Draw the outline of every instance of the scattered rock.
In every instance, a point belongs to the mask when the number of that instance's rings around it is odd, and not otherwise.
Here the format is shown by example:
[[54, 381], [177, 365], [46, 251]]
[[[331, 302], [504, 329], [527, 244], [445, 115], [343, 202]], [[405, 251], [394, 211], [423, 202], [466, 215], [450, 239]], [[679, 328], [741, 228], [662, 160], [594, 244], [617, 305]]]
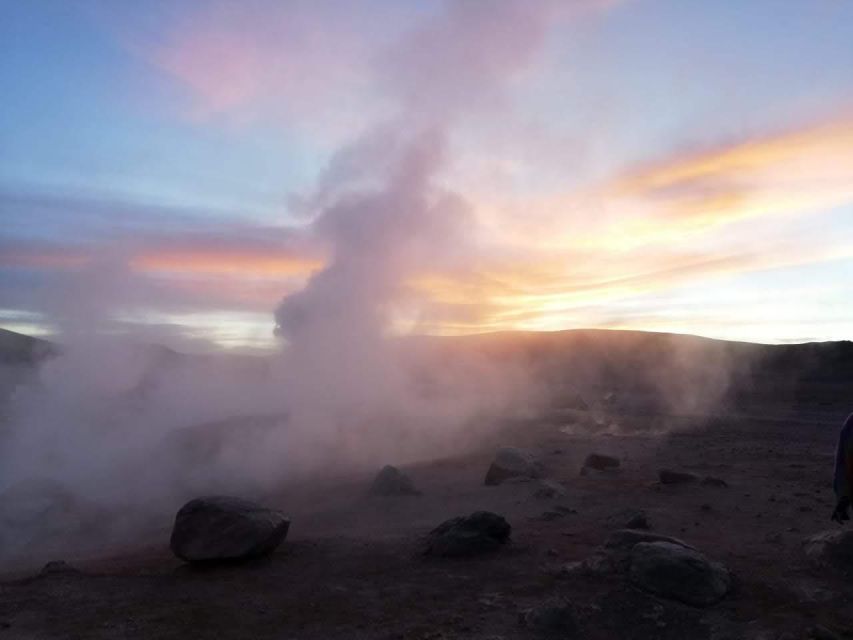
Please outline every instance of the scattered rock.
[[553, 600], [526, 611], [520, 615], [520, 623], [530, 629], [539, 637], [548, 638], [570, 639], [578, 636], [579, 630], [574, 609], [571, 604], [563, 600]]
[[635, 529], [623, 529], [613, 532], [606, 540], [604, 546], [607, 549], [623, 549], [630, 550], [638, 543], [665, 542], [689, 549], [694, 549], [690, 545], [677, 538], [661, 534]]
[[729, 486], [727, 482], [720, 478], [709, 476], [705, 476], [701, 481], [701, 485], [719, 488], [726, 488]]
[[606, 574], [615, 571], [617, 566], [612, 557], [604, 553], [598, 552], [591, 556], [582, 560], [568, 563], [559, 568], [557, 573], [557, 577], [588, 577]]
[[426, 554], [447, 557], [454, 557], [475, 555], [496, 550], [508, 541], [511, 530], [509, 523], [500, 515], [485, 511], [478, 511], [466, 516], [454, 518], [446, 521], [430, 532], [427, 541]]
[[574, 509], [560, 505], [553, 509], [542, 513], [539, 517], [540, 520], [546, 521], [550, 521], [565, 517], [566, 515], [575, 514], [578, 512]]
[[697, 551], [669, 542], [643, 542], [635, 545], [631, 552], [629, 576], [631, 582], [643, 589], [660, 596], [696, 606], [708, 606], [722, 599], [728, 592], [731, 586], [731, 578], [727, 569], [720, 564], [711, 561]]
[[420, 491], [416, 490], [410, 478], [404, 473], [394, 466], [386, 465], [380, 471], [375, 478], [369, 490], [370, 495], [381, 496], [405, 496], [420, 495]]
[[282, 513], [243, 499], [223, 496], [197, 498], [187, 503], [177, 513], [170, 541], [171, 550], [176, 556], [188, 562], [202, 562], [246, 559], [271, 553], [286, 537], [291, 522]]
[[841, 636], [833, 631], [822, 625], [817, 624], [811, 627], [808, 631], [808, 638], [811, 640], [841, 640]]
[[821, 625], [814, 625], [809, 631], [808, 637], [812, 640], [841, 640], [841, 636], [829, 629]]
[[566, 497], [568, 492], [564, 486], [558, 482], [551, 480], [543, 480], [539, 482], [538, 487], [534, 493], [534, 497], [544, 499], [554, 499]]
[[39, 574], [41, 576], [68, 575], [73, 575], [78, 574], [81, 572], [64, 561], [58, 560], [60, 561], [50, 561], [44, 565]]
[[804, 543], [805, 554], [818, 566], [833, 568], [842, 573], [849, 575], [853, 574], [853, 530], [832, 530], [819, 533], [807, 539]]
[[699, 476], [692, 473], [678, 471], [667, 469], [661, 469], [658, 474], [660, 482], [663, 484], [681, 484], [694, 483], [699, 481]]
[[638, 510], [628, 516], [627, 520], [623, 526], [627, 529], [637, 529], [646, 530], [650, 529], [648, 518], [646, 511]]
[[485, 485], [497, 485], [510, 478], [529, 478], [535, 479], [543, 476], [543, 469], [541, 464], [534, 455], [529, 452], [513, 447], [503, 447], [498, 450], [485, 478]]
[[586, 458], [583, 464], [582, 473], [584, 469], [589, 470], [603, 471], [616, 469], [621, 465], [619, 458], [608, 455], [596, 453], [590, 453]]

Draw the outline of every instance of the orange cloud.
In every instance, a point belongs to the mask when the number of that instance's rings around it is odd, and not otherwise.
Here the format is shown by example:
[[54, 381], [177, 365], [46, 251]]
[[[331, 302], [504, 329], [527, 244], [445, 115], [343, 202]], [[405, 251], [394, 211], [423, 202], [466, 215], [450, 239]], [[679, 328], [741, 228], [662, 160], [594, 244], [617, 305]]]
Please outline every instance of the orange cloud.
[[323, 266], [323, 261], [317, 258], [287, 255], [282, 252], [264, 251], [245, 251], [202, 249], [177, 251], [152, 251], [140, 254], [131, 259], [130, 266], [137, 271], [155, 273], [197, 274], [214, 275], [237, 275], [250, 278], [263, 277], [306, 277]]

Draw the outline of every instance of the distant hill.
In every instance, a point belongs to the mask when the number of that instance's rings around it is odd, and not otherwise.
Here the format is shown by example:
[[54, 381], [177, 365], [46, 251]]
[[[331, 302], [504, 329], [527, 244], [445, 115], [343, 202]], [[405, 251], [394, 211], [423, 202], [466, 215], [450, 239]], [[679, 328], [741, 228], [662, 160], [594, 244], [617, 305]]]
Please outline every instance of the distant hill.
[[[713, 339], [688, 335], [639, 331], [582, 329], [550, 332], [506, 332], [453, 337], [420, 336], [403, 339], [416, 355], [415, 362], [423, 365], [426, 378], [440, 377], [443, 370], [455, 361], [480, 359], [486, 368], [515, 367], [531, 374], [557, 397], [569, 398], [567, 390], [576, 390], [595, 399], [617, 391], [625, 403], [647, 403], [650, 397], [664, 399], [669, 404], [693, 405], [700, 395], [715, 401], [724, 395], [728, 403], [743, 405], [783, 397], [795, 402], [825, 405], [853, 401], [853, 342], [845, 341], [771, 345]], [[205, 368], [216, 366], [238, 367], [248, 376], [259, 380], [268, 374], [270, 359], [232, 354], [186, 355], [159, 345], [139, 345], [147, 351], [150, 364], [134, 393], [143, 395], [155, 387], [162, 371], [185, 364], [203, 363]], [[0, 362], [10, 373], [32, 371], [37, 364], [61, 350], [56, 343], [0, 329]]]
[[33, 365], [50, 356], [59, 352], [55, 344], [49, 341], [0, 328], [0, 364], [7, 365]]

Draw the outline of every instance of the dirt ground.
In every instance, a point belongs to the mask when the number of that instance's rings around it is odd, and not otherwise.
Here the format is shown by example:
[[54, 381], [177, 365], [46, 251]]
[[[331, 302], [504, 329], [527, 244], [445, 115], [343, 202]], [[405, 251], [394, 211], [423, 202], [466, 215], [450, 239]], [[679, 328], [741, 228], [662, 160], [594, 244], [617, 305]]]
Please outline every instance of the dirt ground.
[[[183, 638], [370, 639], [517, 638], [535, 637], [518, 621], [525, 609], [560, 596], [575, 605], [581, 636], [590, 640], [616, 638], [707, 639], [764, 638], [853, 637], [853, 584], [811, 566], [801, 548], [806, 536], [838, 526], [828, 520], [833, 504], [830, 481], [834, 445], [845, 407], [820, 405], [771, 414], [684, 418], [618, 417], [638, 429], [629, 435], [577, 435], [558, 420], [529, 420], [508, 424], [473, 454], [405, 467], [424, 495], [417, 497], [383, 498], [366, 496], [370, 474], [287, 487], [267, 502], [293, 516], [289, 538], [272, 557], [240, 565], [193, 570], [168, 552], [169, 522], [146, 536], [152, 543], [104, 558], [73, 559], [79, 573], [8, 575], [0, 586], [0, 638]], [[736, 577], [733, 591], [716, 606], [697, 608], [649, 595], [630, 585], [622, 573], [568, 577], [560, 567], [592, 555], [612, 531], [623, 526], [632, 509], [646, 510], [653, 531], [679, 537], [728, 567]], [[423, 536], [443, 520], [482, 508], [503, 514], [512, 525], [512, 544], [494, 554], [469, 559], [434, 559], [420, 554]], [[555, 501], [534, 497], [536, 481], [484, 486], [483, 477], [497, 445], [524, 446], [540, 454], [550, 477], [565, 484], [569, 495]], [[657, 471], [664, 466], [725, 479], [727, 487], [658, 484]], [[592, 451], [619, 456], [623, 464], [617, 472], [579, 475], [583, 458]], [[650, 421], [673, 430], [665, 435], [651, 435]], [[568, 507], [554, 516], [542, 516], [560, 506]]]

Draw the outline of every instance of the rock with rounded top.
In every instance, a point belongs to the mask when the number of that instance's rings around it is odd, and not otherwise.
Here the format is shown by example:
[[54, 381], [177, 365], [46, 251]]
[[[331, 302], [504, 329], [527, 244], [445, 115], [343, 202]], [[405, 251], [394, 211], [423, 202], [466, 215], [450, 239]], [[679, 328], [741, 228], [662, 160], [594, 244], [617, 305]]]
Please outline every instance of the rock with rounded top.
[[614, 456], [597, 453], [590, 453], [586, 458], [583, 464], [583, 469], [590, 469], [598, 471], [604, 471], [616, 469], [621, 465], [620, 459]]
[[446, 521], [431, 531], [427, 539], [426, 554], [447, 557], [455, 557], [476, 555], [497, 550], [509, 540], [511, 525], [501, 516], [489, 511], [478, 511], [466, 516], [458, 517]]
[[697, 551], [672, 542], [640, 542], [631, 549], [629, 575], [632, 583], [644, 590], [659, 596], [695, 606], [708, 606], [717, 602], [727, 594], [731, 586], [731, 576], [727, 569], [721, 564], [712, 561]]
[[569, 602], [561, 599], [555, 599], [523, 612], [520, 616], [520, 623], [532, 631], [537, 637], [567, 640], [579, 636], [579, 629], [574, 608]]
[[661, 469], [658, 473], [659, 479], [662, 484], [674, 485], [677, 484], [689, 484], [698, 482], [701, 479], [696, 474], [668, 469]]
[[497, 485], [511, 478], [535, 479], [543, 476], [543, 468], [541, 463], [531, 452], [514, 447], [502, 447], [498, 451], [486, 474], [485, 485]]
[[637, 544], [641, 543], [658, 542], [665, 542], [683, 547], [689, 549], [694, 549], [689, 544], [677, 538], [644, 530], [627, 528], [615, 531], [605, 540], [604, 547], [608, 549], [619, 549], [630, 550]]
[[70, 576], [79, 574], [80, 571], [66, 562], [61, 560], [54, 560], [46, 563], [41, 570], [39, 574], [41, 576]]
[[275, 550], [287, 535], [290, 522], [281, 512], [264, 507], [251, 501], [229, 496], [213, 496], [194, 499], [185, 504], [177, 513], [169, 546], [176, 556], [188, 562], [195, 563], [244, 560], [268, 554]]
[[808, 538], [804, 542], [804, 549], [807, 556], [813, 563], [819, 566], [833, 569], [845, 575], [853, 575], [853, 530], [839, 530], [824, 531]]
[[404, 473], [396, 467], [389, 465], [385, 465], [379, 472], [375, 478], [370, 488], [369, 493], [376, 496], [409, 496], [420, 495], [420, 491], [415, 488], [411, 479]]
[[558, 482], [551, 480], [544, 480], [540, 481], [533, 497], [545, 499], [557, 499], [566, 497], [568, 493], [565, 487]]
[[626, 517], [624, 527], [627, 529], [631, 529], [638, 530], [636, 529], [647, 530], [651, 528], [649, 522], [647, 513], [642, 510], [636, 510], [626, 514]]

